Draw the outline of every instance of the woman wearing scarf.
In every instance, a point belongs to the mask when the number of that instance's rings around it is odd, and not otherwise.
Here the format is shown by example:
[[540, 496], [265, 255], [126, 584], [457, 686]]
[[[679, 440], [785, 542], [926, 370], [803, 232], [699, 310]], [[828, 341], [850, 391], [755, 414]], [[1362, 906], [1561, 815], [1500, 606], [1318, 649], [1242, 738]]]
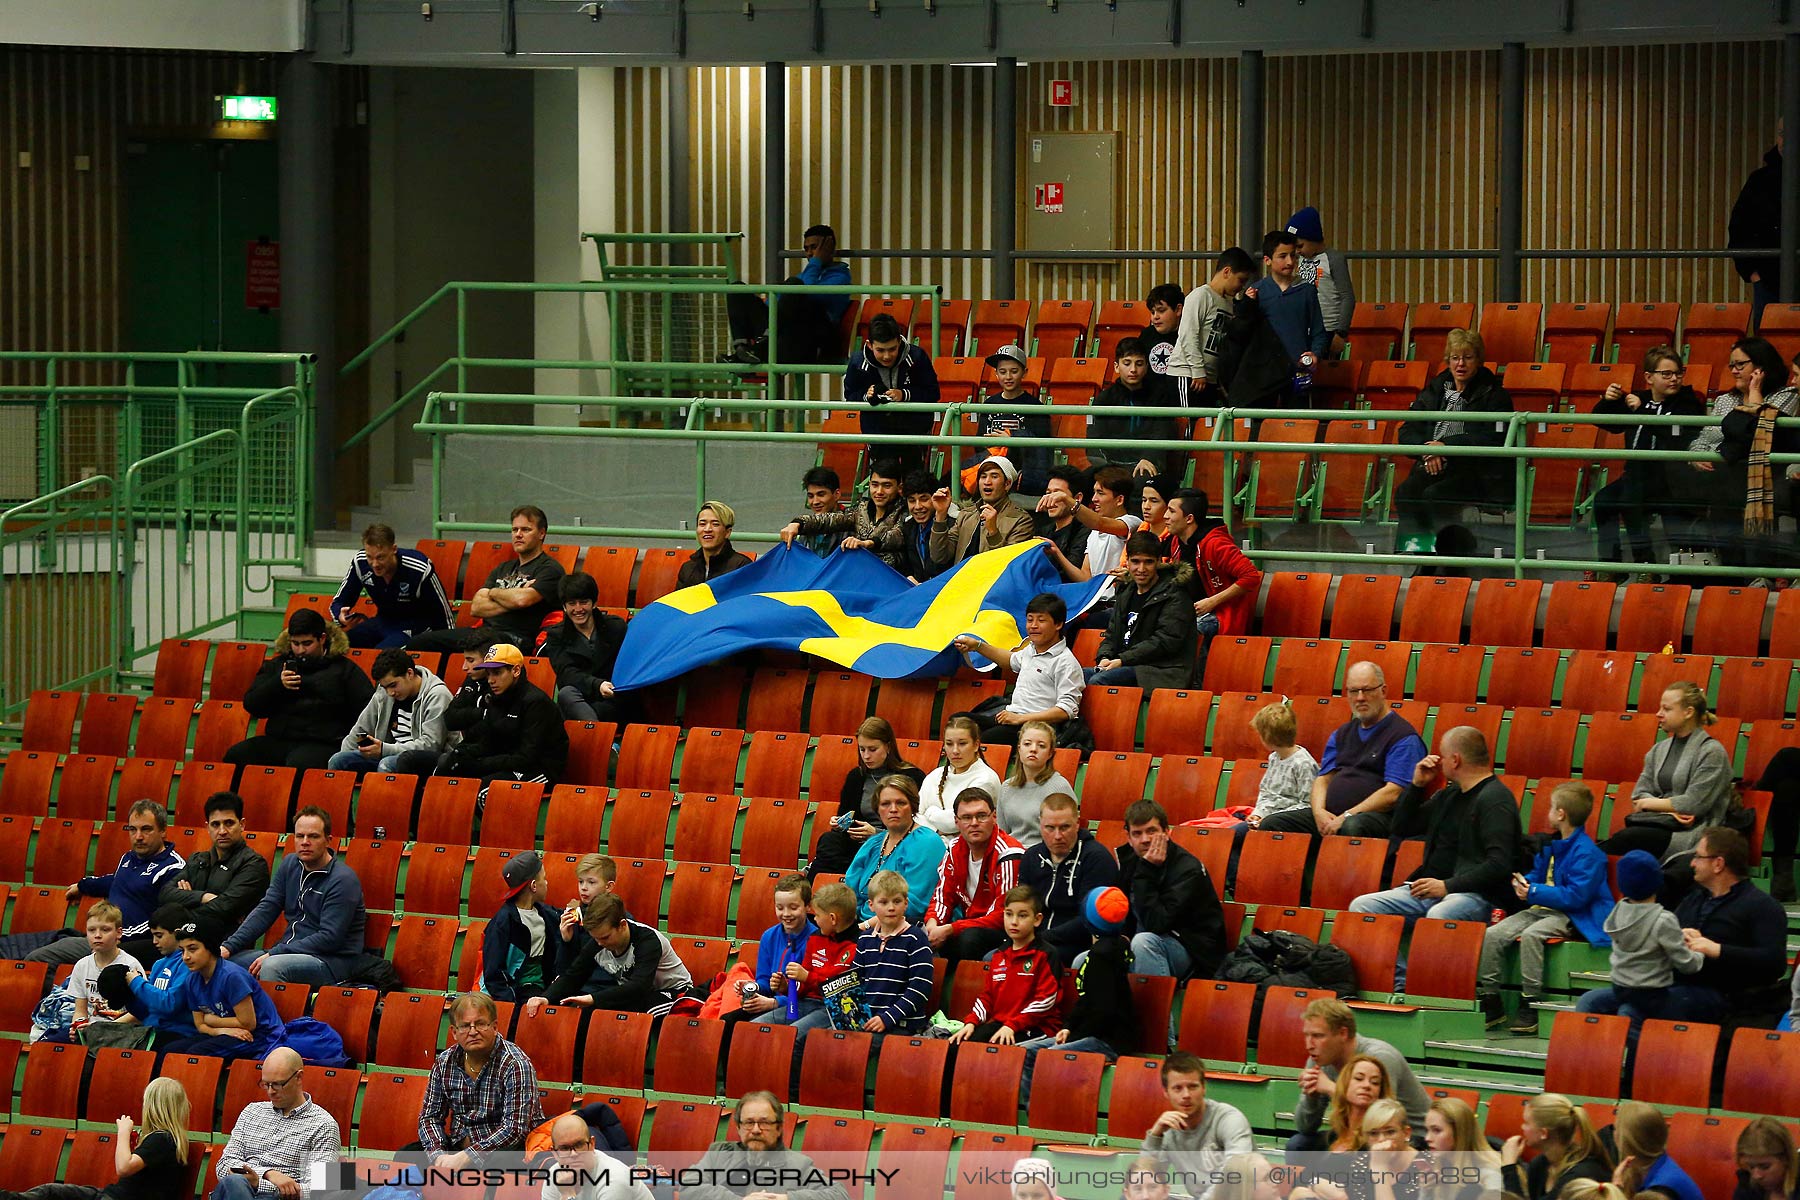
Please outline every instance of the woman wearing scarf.
[[1777, 418], [1794, 416], [1800, 407], [1800, 391], [1788, 386], [1788, 369], [1772, 346], [1761, 338], [1744, 338], [1735, 343], [1727, 363], [1738, 382], [1739, 404], [1723, 415], [1718, 450], [1731, 477], [1735, 497], [1741, 501], [1741, 523], [1725, 520], [1727, 527], [1741, 530], [1733, 557], [1741, 564], [1758, 566], [1783, 565], [1792, 560], [1792, 552], [1778, 541], [1777, 515], [1786, 508], [1791, 485], [1790, 474], [1797, 467], [1770, 463], [1771, 453], [1793, 453], [1800, 448], [1800, 429], [1776, 427]]

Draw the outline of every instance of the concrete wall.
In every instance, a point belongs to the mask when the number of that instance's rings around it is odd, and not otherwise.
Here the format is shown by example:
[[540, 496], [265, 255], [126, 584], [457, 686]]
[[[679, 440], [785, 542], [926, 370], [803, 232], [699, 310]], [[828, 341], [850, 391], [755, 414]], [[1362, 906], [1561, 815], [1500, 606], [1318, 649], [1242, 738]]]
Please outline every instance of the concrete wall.
[[7, 0], [0, 4], [0, 42], [68, 46], [276, 52], [296, 51], [303, 47], [305, 0], [36, 0]]

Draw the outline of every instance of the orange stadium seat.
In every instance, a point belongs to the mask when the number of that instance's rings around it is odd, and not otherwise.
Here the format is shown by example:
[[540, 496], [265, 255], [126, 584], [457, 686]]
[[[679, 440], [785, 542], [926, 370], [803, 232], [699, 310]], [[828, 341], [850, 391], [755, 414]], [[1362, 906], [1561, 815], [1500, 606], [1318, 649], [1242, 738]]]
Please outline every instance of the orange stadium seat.
[[461, 565], [466, 543], [462, 540], [419, 539], [414, 548], [429, 560], [433, 569], [446, 593], [451, 596], [457, 596]]
[[1533, 363], [1539, 358], [1539, 329], [1543, 307], [1536, 303], [1495, 302], [1484, 305], [1479, 329], [1486, 359], [1490, 364], [1507, 365], [1518, 363]]
[[130, 735], [139, 700], [133, 695], [90, 691], [82, 705], [80, 726], [76, 749], [78, 753], [122, 757], [131, 753]]
[[1340, 575], [1331, 615], [1330, 636], [1336, 639], [1385, 641], [1392, 631], [1401, 578], [1397, 575]]
[[61, 754], [69, 752], [76, 716], [84, 693], [69, 691], [39, 691], [31, 692], [26, 706], [21, 737], [23, 749]]
[[1579, 1097], [1616, 1098], [1620, 1093], [1620, 1077], [1629, 1021], [1626, 1017], [1573, 1012], [1558, 1012], [1554, 1018], [1544, 1076], [1545, 1089]]
[[1556, 362], [1513, 361], [1506, 367], [1503, 378], [1503, 385], [1512, 395], [1516, 411], [1542, 412], [1559, 410], [1566, 392], [1567, 365]]
[[[1395, 966], [1405, 928], [1404, 918], [1393, 914], [1339, 912], [1333, 923], [1330, 942], [1350, 955], [1355, 972], [1359, 991], [1383, 995], [1394, 992]], [[1327, 845], [1343, 839], [1329, 838], [1324, 840]]]
[[[1221, 758], [1201, 756], [1183, 756], [1168, 754], [1159, 759], [1152, 799], [1163, 806], [1175, 823], [1198, 819], [1215, 806], [1223, 763]], [[1109, 819], [1122, 820], [1123, 809]], [[1097, 814], [1095, 819], [1106, 819]]]
[[1308, 903], [1319, 908], [1344, 910], [1356, 896], [1380, 890], [1389, 844], [1381, 840], [1338, 836], [1321, 839]]
[[1486, 926], [1485, 921], [1445, 921], [1426, 918], [1415, 922], [1408, 957], [1406, 992], [1409, 996], [1465, 1000], [1474, 1000], [1477, 963]]
[[1658, 726], [1655, 714], [1597, 711], [1589, 719], [1587, 741], [1582, 764], [1583, 778], [1599, 780], [1635, 780], [1642, 767], [1644, 757], [1656, 739]]
[[891, 298], [870, 296], [862, 301], [859, 314], [856, 321], [855, 335], [858, 340], [867, 340], [869, 336], [869, 326], [875, 316], [884, 314], [893, 318], [903, 331], [909, 326], [915, 303], [912, 297]]
[[1536, 579], [1484, 579], [1477, 584], [1475, 601], [1471, 617], [1470, 640], [1471, 645], [1532, 645], [1536, 628], [1536, 614], [1544, 582]]
[[1739, 1028], [1733, 1032], [1725, 1074], [1722, 1108], [1736, 1112], [1766, 1114], [1800, 1119], [1800, 1033], [1771, 1031], [1753, 1028]]
[[1620, 712], [1629, 708], [1630, 686], [1636, 662], [1634, 654], [1600, 649], [1583, 649], [1572, 652], [1567, 662], [1560, 702], [1563, 706], [1586, 712]]
[[1414, 647], [1410, 642], [1397, 642], [1362, 640], [1351, 640], [1346, 647], [1346, 664], [1353, 664], [1364, 661], [1374, 662], [1383, 671], [1390, 700], [1395, 702], [1403, 694]]
[[1118, 342], [1126, 337], [1137, 337], [1149, 324], [1149, 316], [1146, 305], [1136, 300], [1110, 300], [1102, 303], [1095, 324], [1092, 342], [1089, 348], [1089, 357], [1099, 358], [1109, 363], [1115, 361]]
[[1608, 635], [1617, 585], [1609, 582], [1558, 580], [1552, 583], [1544, 620], [1544, 645], [1569, 649], [1605, 650], [1608, 645]]
[[1008, 344], [1023, 346], [1030, 312], [1030, 302], [1023, 300], [984, 300], [975, 305], [970, 328], [970, 345], [972, 353], [983, 356], [991, 354]]
[[1751, 314], [1751, 305], [1747, 303], [1697, 303], [1690, 306], [1685, 317], [1682, 339], [1689, 363], [1708, 363], [1720, 365], [1726, 362], [1731, 344], [1746, 334]]
[[1551, 706], [1559, 658], [1555, 650], [1516, 647], [1500, 647], [1495, 650], [1491, 661], [1485, 702], [1510, 707], [1526, 707], [1545, 708]]
[[1026, 1124], [1032, 1128], [1090, 1137], [1097, 1131], [1098, 1113], [1093, 1098], [1098, 1095], [1102, 1076], [1108, 1064], [1105, 1055], [1064, 1050], [1059, 1047], [1046, 1047], [1038, 1052], [1033, 1065], [1034, 1073]]
[[[739, 808], [738, 798], [729, 792], [723, 795], [691, 793], [683, 796], [677, 812], [672, 855], [680, 861], [724, 864], [729, 862]], [[645, 812], [626, 816], [618, 805], [613, 808], [614, 832], [609, 830], [608, 845], [617, 856], [663, 857], [669, 808], [659, 802], [663, 793], [647, 792], [640, 794], [655, 798]]]
[[1025, 1051], [1016, 1046], [964, 1042], [959, 1048], [954, 1066], [948, 1115], [953, 1123], [1012, 1127], [1016, 1124], [1019, 1104], [1020, 1079]]
[[1633, 1098], [1651, 1104], [1703, 1109], [1708, 1106], [1713, 1066], [1720, 1030], [1718, 1026], [1666, 1020], [1646, 1020], [1643, 1025], [1633, 1068], [1631, 1094]]
[[[1264, 447], [1251, 456], [1251, 512], [1258, 517], [1283, 518], [1291, 517], [1308, 482], [1312, 447], [1318, 440], [1318, 424], [1317, 420], [1269, 419], [1261, 423], [1256, 435], [1257, 442]], [[1277, 445], [1301, 447], [1294, 451], [1272, 449]]]
[[1255, 984], [1195, 979], [1185, 985], [1177, 1043], [1178, 1047], [1211, 1062], [1240, 1064], [1248, 1060], [1248, 1041], [1253, 1010], [1259, 996]]
[[1649, 350], [1660, 345], [1679, 346], [1676, 335], [1680, 314], [1680, 305], [1672, 303], [1634, 303], [1619, 303], [1613, 325], [1612, 354], [1599, 356], [1630, 367], [1635, 381], [1638, 364]]
[[1548, 361], [1572, 366], [1603, 361], [1609, 356], [1610, 347], [1606, 341], [1611, 305], [1603, 303], [1555, 303], [1550, 305], [1544, 320], [1544, 349]]
[[1267, 572], [1264, 577], [1269, 581], [1264, 600], [1260, 632], [1266, 636], [1286, 638], [1315, 638], [1319, 636], [1332, 576], [1322, 572]]
[[54, 753], [30, 751], [16, 751], [6, 756], [4, 772], [0, 772], [0, 812], [27, 817], [47, 816], [58, 759]]
[[1271, 690], [1290, 695], [1328, 695], [1335, 692], [1338, 663], [1343, 644], [1335, 640], [1290, 638], [1283, 641], [1277, 651]]
[[738, 762], [743, 746], [743, 730], [733, 729], [690, 727], [683, 742], [678, 786], [682, 792], [715, 793], [731, 794], [736, 791]]
[[642, 608], [678, 589], [678, 572], [691, 553], [688, 549], [650, 548], [645, 550], [639, 569], [633, 597], [633, 607]]
[[[1360, 517], [1368, 506], [1371, 495], [1384, 483], [1391, 460], [1384, 456], [1356, 454], [1321, 454], [1318, 461], [1315, 489], [1318, 515], [1327, 519], [1352, 519]], [[1333, 446], [1366, 446], [1381, 445], [1398, 432], [1398, 424], [1366, 420], [1333, 420], [1326, 425], [1323, 443]]]
[[972, 302], [968, 300], [940, 299], [937, 308], [940, 344], [931, 346], [932, 305], [929, 301], [916, 304], [911, 320], [911, 336], [913, 341], [925, 349], [934, 359], [939, 355], [953, 355], [961, 353], [965, 331], [971, 314]]
[[1570, 770], [1581, 714], [1571, 709], [1520, 709], [1513, 710], [1507, 745], [1502, 760], [1508, 773], [1534, 778], [1567, 776]]
[[674, 726], [631, 724], [624, 727], [618, 758], [616, 784], [619, 788], [667, 788], [673, 779], [673, 760], [682, 730]]
[[590, 1016], [584, 1047], [581, 1077], [586, 1088], [607, 1091], [641, 1092], [644, 1086], [649, 1054], [648, 1048], [655, 1020], [646, 1013], [597, 1010]]
[[[808, 727], [815, 734], [851, 735], [868, 715], [873, 681], [868, 675], [852, 672], [822, 672], [815, 678]], [[758, 704], [754, 693], [751, 699], [753, 710]], [[797, 703], [793, 712], [796, 719], [799, 711]], [[786, 724], [778, 724], [775, 728], [786, 728]]]
[[1401, 613], [1399, 637], [1401, 641], [1455, 643], [1461, 645], [1463, 616], [1472, 583], [1468, 578], [1439, 576], [1435, 577], [1415, 577], [1408, 582], [1406, 599]]
[[1408, 313], [1406, 304], [1394, 302], [1375, 303], [1359, 302], [1355, 306], [1348, 332], [1351, 352], [1357, 358], [1365, 360], [1392, 358], [1401, 352], [1405, 344]]
[[887, 720], [899, 739], [920, 740], [931, 738], [933, 732], [933, 710], [937, 697], [938, 683], [936, 679], [882, 680], [875, 696], [875, 715]]
[[[225, 753], [231, 746], [248, 736], [250, 718], [241, 701], [210, 699], [200, 706], [198, 724], [194, 734], [191, 754], [185, 755], [195, 761], [210, 762], [222, 761]], [[178, 754], [170, 756], [179, 759], [185, 756]]]
[[1741, 720], [1756, 721], [1780, 721], [1788, 715], [1792, 708], [1787, 699], [1795, 664], [1791, 659], [1726, 658], [1723, 663], [1718, 690], [1717, 711]]
[[1662, 694], [1671, 684], [1682, 681], [1691, 681], [1705, 688], [1713, 672], [1714, 660], [1710, 655], [1695, 655], [1650, 653], [1645, 656], [1637, 693], [1637, 707], [1639, 711], [1652, 712], [1657, 710]]
[[206, 664], [213, 644], [205, 639], [187, 639], [167, 638], [160, 642], [151, 690], [154, 696], [185, 698], [198, 701], [203, 694]]
[[1727, 586], [1708, 586], [1700, 589], [1699, 605], [1696, 611], [1691, 649], [1698, 653], [1739, 656], [1754, 658], [1758, 654], [1769, 592], [1762, 588]]
[[1236, 636], [1215, 638], [1209, 645], [1204, 674], [1204, 687], [1214, 692], [1235, 691], [1262, 691], [1272, 642], [1269, 637]]
[[1657, 652], [1671, 644], [1677, 652], [1681, 650], [1687, 609], [1691, 590], [1687, 585], [1663, 584], [1629, 584], [1624, 589], [1618, 624], [1616, 645], [1619, 650]]
[[797, 865], [802, 830], [809, 811], [808, 806], [801, 801], [775, 798], [751, 798], [747, 804], [739, 852], [741, 863], [750, 866], [765, 866], [792, 869]]
[[[101, 756], [71, 756], [64, 761], [56, 786], [56, 816], [68, 818], [101, 821], [111, 818], [113, 814], [111, 798], [114, 781], [120, 770], [120, 760]], [[0, 775], [0, 797], [7, 794], [12, 756], [8, 755], [8, 772]], [[11, 812], [8, 801], [0, 799], [0, 812]], [[167, 780], [159, 802], [167, 805]]]
[[718, 1085], [723, 1037], [726, 1027], [717, 1021], [669, 1016], [663, 1023], [657, 1043], [654, 1066], [654, 1087], [658, 1093], [705, 1096], [719, 1095]]
[[1128, 752], [1135, 748], [1139, 713], [1144, 689], [1133, 686], [1108, 686], [1091, 687], [1083, 693], [1081, 704], [1082, 714], [1089, 723], [1097, 748], [1111, 752]]
[[421, 841], [468, 845], [472, 840], [472, 827], [480, 786], [480, 780], [443, 776], [435, 776], [426, 780], [420, 802], [416, 824], [416, 836]]
[[1413, 694], [1425, 703], [1442, 702], [1474, 703], [1478, 698], [1478, 685], [1483, 663], [1483, 651], [1478, 647], [1432, 643], [1420, 647]]
[[1328, 359], [1315, 364], [1311, 392], [1313, 404], [1320, 408], [1351, 409], [1358, 407], [1361, 385], [1366, 363], [1360, 360]]
[[493, 572], [507, 562], [517, 558], [509, 541], [478, 541], [469, 544], [469, 555], [458, 598], [464, 601], [471, 600], [486, 584]]
[[1635, 389], [1638, 372], [1635, 366], [1622, 364], [1582, 364], [1570, 368], [1567, 378], [1566, 395], [1573, 412], [1590, 413], [1610, 386], [1616, 384], [1629, 392]]
[[[1475, 309], [1473, 303], [1421, 303], [1414, 306], [1411, 321], [1411, 348], [1408, 357], [1425, 364], [1433, 375], [1442, 369], [1445, 357], [1445, 341], [1450, 330], [1474, 328]], [[1492, 363], [1497, 361], [1490, 350], [1487, 357]]]
[[1329, 990], [1270, 987], [1266, 990], [1258, 1027], [1257, 1058], [1258, 1065], [1292, 1068], [1304, 1067], [1307, 1056], [1301, 1031], [1302, 1015], [1307, 1005], [1318, 999], [1334, 998], [1335, 993]]
[[803, 705], [809, 673], [804, 669], [763, 668], [755, 673], [750, 684], [744, 728], [752, 734], [766, 730], [804, 730]]
[[1094, 311], [1094, 302], [1085, 300], [1044, 300], [1038, 304], [1033, 321], [1031, 355], [1051, 359], [1076, 357], [1087, 337]]
[[1248, 832], [1244, 839], [1233, 896], [1238, 901], [1250, 904], [1284, 906], [1300, 906], [1306, 862], [1314, 839], [1305, 834], [1291, 834], [1255, 829]]
[[418, 1114], [425, 1098], [426, 1076], [397, 1074], [390, 1072], [370, 1072], [364, 1089], [362, 1113], [357, 1133], [356, 1148], [361, 1151], [396, 1151], [417, 1141]]
[[1362, 382], [1362, 395], [1369, 408], [1378, 411], [1401, 411], [1409, 409], [1437, 368], [1425, 362], [1409, 360], [1381, 360], [1368, 363]]

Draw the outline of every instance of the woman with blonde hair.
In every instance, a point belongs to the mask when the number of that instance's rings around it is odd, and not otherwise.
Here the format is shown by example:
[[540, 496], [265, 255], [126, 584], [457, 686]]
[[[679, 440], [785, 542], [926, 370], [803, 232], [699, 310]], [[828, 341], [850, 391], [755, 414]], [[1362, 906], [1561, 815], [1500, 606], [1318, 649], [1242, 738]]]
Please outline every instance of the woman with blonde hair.
[[1442, 1096], [1432, 1101], [1427, 1112], [1425, 1127], [1425, 1141], [1427, 1149], [1437, 1154], [1457, 1154], [1465, 1157], [1458, 1161], [1472, 1163], [1480, 1169], [1480, 1182], [1460, 1186], [1444, 1185], [1434, 1193], [1448, 1200], [1472, 1200], [1484, 1193], [1502, 1190], [1501, 1160], [1482, 1134], [1473, 1109], [1464, 1101], [1454, 1096]]
[[1672, 682], [1661, 695], [1658, 713], [1659, 728], [1668, 736], [1656, 742], [1645, 755], [1640, 777], [1631, 791], [1632, 810], [1622, 829], [1599, 844], [1609, 855], [1618, 856], [1641, 848], [1665, 862], [1695, 848], [1705, 827], [1722, 823], [1735, 797], [1729, 751], [1705, 729], [1718, 719], [1710, 710], [1705, 692], [1692, 681]]
[[1800, 1186], [1800, 1160], [1792, 1133], [1780, 1122], [1770, 1117], [1759, 1117], [1749, 1123], [1740, 1134], [1735, 1147], [1739, 1180], [1731, 1200], [1789, 1200]]
[[[1280, 1190], [1274, 1178], [1274, 1167], [1260, 1152], [1236, 1155], [1222, 1163], [1218, 1171], [1219, 1181], [1209, 1194], [1209, 1200], [1280, 1200]], [[1134, 1191], [1128, 1182], [1123, 1200], [1163, 1200], [1171, 1194], [1168, 1183], [1163, 1183], [1158, 1194]], [[1140, 1158], [1134, 1167], [1140, 1168], [1157, 1160]]]
[[182, 1086], [175, 1079], [160, 1077], [152, 1080], [144, 1092], [142, 1104], [144, 1120], [133, 1146], [134, 1121], [128, 1114], [117, 1117], [113, 1156], [117, 1180], [103, 1188], [65, 1183], [45, 1183], [22, 1193], [0, 1191], [0, 1200], [121, 1200], [166, 1200], [192, 1187], [186, 1171], [189, 1147], [187, 1129], [190, 1117], [190, 1103]]
[[1659, 1109], [1640, 1101], [1625, 1101], [1618, 1106], [1614, 1124], [1614, 1141], [1619, 1159], [1612, 1181], [1629, 1194], [1652, 1190], [1679, 1200], [1703, 1200], [1701, 1191], [1688, 1174], [1668, 1153], [1669, 1125]]
[[1040, 842], [1039, 815], [1042, 800], [1053, 794], [1076, 795], [1074, 785], [1055, 769], [1056, 733], [1050, 724], [1036, 720], [1025, 722], [1020, 728], [1017, 747], [1006, 775], [995, 795], [999, 828], [1025, 846]]
[[[1507, 1139], [1502, 1150], [1503, 1178], [1507, 1191], [1529, 1200], [1562, 1200], [1567, 1185], [1577, 1180], [1612, 1181], [1612, 1158], [1595, 1132], [1586, 1111], [1561, 1094], [1543, 1093], [1524, 1102], [1521, 1132]], [[1539, 1151], [1528, 1165], [1520, 1165], [1526, 1147]]]
[[1329, 1149], [1333, 1151], [1358, 1151], [1367, 1148], [1367, 1140], [1363, 1130], [1364, 1118], [1369, 1107], [1377, 1100], [1393, 1098], [1392, 1083], [1385, 1066], [1377, 1059], [1369, 1055], [1357, 1054], [1348, 1059], [1340, 1070], [1327, 1117], [1330, 1138]]

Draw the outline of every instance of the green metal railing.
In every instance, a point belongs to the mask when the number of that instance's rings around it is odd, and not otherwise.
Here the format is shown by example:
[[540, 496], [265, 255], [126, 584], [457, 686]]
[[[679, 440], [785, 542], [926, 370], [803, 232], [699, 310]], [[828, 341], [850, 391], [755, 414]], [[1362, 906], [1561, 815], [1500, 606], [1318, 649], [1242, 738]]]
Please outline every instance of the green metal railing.
[[15, 717], [35, 689], [115, 685], [168, 637], [192, 637], [235, 626], [243, 607], [273, 594], [271, 567], [302, 565], [309, 525], [311, 407], [309, 394], [293, 385], [262, 392], [237, 405], [231, 425], [202, 432], [131, 462], [119, 477], [103, 474], [66, 485], [0, 513], [0, 643], [7, 650], [0, 674], [0, 721]]
[[[1133, 453], [1177, 451], [1220, 455], [1223, 479], [1235, 479], [1240, 458], [1275, 453], [1334, 458], [1389, 460], [1423, 453], [1424, 447], [1392, 444], [1272, 443], [1232, 437], [1237, 422], [1277, 419], [1403, 423], [1424, 419], [1507, 425], [1502, 446], [1431, 446], [1433, 455], [1502, 461], [1512, 464], [1512, 495], [1492, 501], [1511, 510], [1512, 554], [1487, 557], [1434, 556], [1434, 564], [1486, 570], [1507, 569], [1517, 578], [1530, 573], [1621, 569], [1620, 564], [1594, 558], [1550, 558], [1529, 551], [1531, 530], [1586, 533], [1580, 504], [1565, 525], [1531, 525], [1532, 460], [1574, 459], [1594, 464], [1584, 491], [1589, 498], [1605, 482], [1603, 463], [1615, 461], [1720, 462], [1718, 454], [1603, 448], [1533, 446], [1526, 437], [1531, 425], [1709, 425], [1711, 416], [1624, 417], [1562, 412], [1426, 414], [1389, 410], [1118, 407], [1059, 403], [1046, 408], [1048, 417], [1184, 417], [1212, 425], [1205, 440], [1011, 437], [1005, 443], [1020, 448], [1116, 447]], [[692, 443], [695, 447], [695, 510], [703, 500], [707, 448], [716, 444], [830, 444], [919, 446], [917, 436], [706, 428], [709, 412], [763, 412], [820, 415], [833, 411], [861, 411], [861, 405], [840, 401], [705, 400], [435, 392], [427, 397], [424, 414], [414, 429], [432, 438], [435, 512], [443, 512], [441, 485], [444, 442], [453, 437], [518, 435], [517, 425], [465, 423], [456, 416], [463, 405], [612, 405], [620, 409], [675, 410], [685, 417], [681, 429], [539, 425], [530, 430], [532, 438], [624, 438]], [[1373, 565], [1418, 566], [1416, 554], [1297, 550], [1250, 546], [1246, 551], [1259, 562], [1331, 563], [1362, 569]], [[1016, 411], [1016, 405], [960, 402], [943, 405], [889, 404], [885, 411], [940, 414], [944, 431], [957, 430], [964, 415]], [[1735, 579], [1792, 573], [1791, 565], [1684, 565], [1681, 574]], [[683, 528], [583, 527], [592, 536], [687, 540], [692, 535]], [[930, 437], [929, 445], [945, 448], [946, 460], [993, 445], [994, 438], [947, 432]], [[438, 532], [498, 532], [508, 527], [496, 522], [438, 521]], [[1384, 475], [1366, 497], [1377, 506], [1392, 494], [1391, 475]], [[1228, 523], [1236, 516], [1235, 506], [1251, 499], [1248, 488], [1221, 499]], [[733, 540], [752, 542], [776, 541], [775, 532], [737, 529]], [[1770, 461], [1779, 472], [1800, 461], [1800, 454], [1774, 454]], [[1783, 418], [1782, 427], [1800, 427], [1800, 419]]]
[[[564, 283], [448, 282], [342, 367], [341, 377], [366, 367], [375, 354], [431, 314], [454, 303], [456, 352], [406, 389], [339, 446], [338, 453], [348, 452], [425, 398], [444, 377], [454, 374], [455, 387], [446, 394], [467, 394], [470, 369], [607, 371], [613, 380], [613, 395], [581, 397], [575, 406], [610, 408], [617, 413], [648, 412], [680, 405], [713, 392], [731, 392], [741, 397], [760, 394], [763, 399], [739, 411], [762, 414], [771, 422], [778, 413], [814, 411], [783, 408], [784, 380], [844, 374], [844, 363], [786, 363], [779, 361], [774, 304], [769, 305], [768, 362], [753, 364], [641, 359], [624, 354], [615, 338], [613, 357], [601, 359], [551, 359], [477, 356], [469, 352], [468, 298], [485, 294], [590, 294], [606, 296], [611, 304], [636, 297], [763, 295], [847, 296], [857, 299], [874, 295], [942, 298], [939, 286], [751, 284], [640, 281], [630, 279]], [[940, 305], [931, 305], [931, 344], [939, 344]], [[674, 397], [678, 387], [692, 392], [686, 399]], [[622, 235], [609, 235], [609, 241], [627, 241]]]

